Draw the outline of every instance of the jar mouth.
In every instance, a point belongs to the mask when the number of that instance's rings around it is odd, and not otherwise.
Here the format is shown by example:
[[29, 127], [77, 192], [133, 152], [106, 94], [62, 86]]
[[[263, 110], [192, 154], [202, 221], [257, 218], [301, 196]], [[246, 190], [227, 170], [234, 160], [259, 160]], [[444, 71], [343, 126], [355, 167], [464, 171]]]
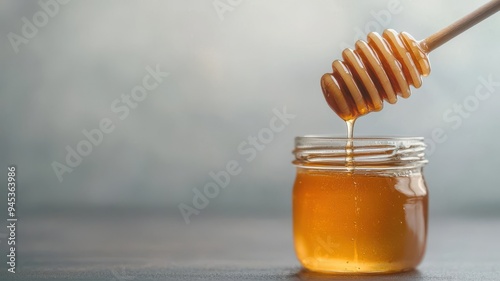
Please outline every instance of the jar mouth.
[[[364, 137], [353, 137], [352, 140], [371, 141], [396, 141], [400, 140], [401, 141], [424, 141], [424, 137], [409, 137], [387, 136], [366, 136]], [[301, 140], [308, 140], [319, 139], [326, 140], [324, 139], [332, 140], [336, 140], [345, 141], [350, 139], [346, 137], [341, 137], [326, 135], [305, 135], [303, 136], [299, 136], [295, 138], [296, 141]]]
[[356, 169], [375, 170], [410, 169], [423, 167], [428, 161], [425, 158], [425, 147], [424, 138], [420, 137], [362, 137], [349, 139], [349, 138], [324, 135], [308, 135], [295, 138], [295, 148], [293, 152], [296, 158], [293, 162], [296, 166], [326, 169], [345, 169], [349, 166]]

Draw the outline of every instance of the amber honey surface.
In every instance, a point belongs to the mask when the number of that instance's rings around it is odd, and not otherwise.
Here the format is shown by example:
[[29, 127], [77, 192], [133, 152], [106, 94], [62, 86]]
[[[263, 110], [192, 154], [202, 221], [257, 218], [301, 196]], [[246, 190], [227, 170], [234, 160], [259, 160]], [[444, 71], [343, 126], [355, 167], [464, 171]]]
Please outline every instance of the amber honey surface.
[[417, 171], [407, 175], [384, 175], [378, 172], [365, 173], [359, 172], [350, 173], [341, 171], [298, 168], [293, 194], [293, 225], [295, 249], [298, 258], [304, 267], [314, 271], [335, 272], [391, 272], [407, 270], [413, 268], [420, 263], [424, 255], [426, 240], [428, 199], [426, 186], [422, 175]]

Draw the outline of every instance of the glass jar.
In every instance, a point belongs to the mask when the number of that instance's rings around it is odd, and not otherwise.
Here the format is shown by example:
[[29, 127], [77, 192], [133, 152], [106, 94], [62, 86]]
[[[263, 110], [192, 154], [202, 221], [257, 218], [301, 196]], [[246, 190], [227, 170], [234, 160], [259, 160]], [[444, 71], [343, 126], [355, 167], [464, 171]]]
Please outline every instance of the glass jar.
[[[293, 191], [293, 230], [296, 255], [303, 266], [311, 271], [349, 273], [376, 273], [405, 271], [415, 268], [421, 261], [425, 251], [427, 230], [428, 196], [427, 189], [422, 170], [427, 161], [424, 154], [425, 146], [423, 138], [354, 138], [349, 143], [347, 138], [336, 138], [317, 136], [296, 137], [294, 155], [297, 175]], [[351, 143], [350, 149], [345, 149]]]

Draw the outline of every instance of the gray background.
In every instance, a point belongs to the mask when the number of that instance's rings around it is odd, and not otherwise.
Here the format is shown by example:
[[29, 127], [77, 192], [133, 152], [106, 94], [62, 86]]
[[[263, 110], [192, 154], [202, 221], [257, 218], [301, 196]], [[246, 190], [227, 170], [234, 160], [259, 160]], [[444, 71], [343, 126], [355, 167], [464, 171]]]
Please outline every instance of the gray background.
[[[55, 208], [166, 208], [169, 214], [180, 217], [178, 203], [191, 203], [194, 188], [202, 189], [211, 179], [208, 172], [222, 170], [230, 160], [238, 160], [243, 170], [199, 215], [192, 217], [195, 221], [210, 213], [225, 212], [258, 213], [288, 213], [295, 170], [291, 163], [294, 136], [309, 134], [345, 135], [345, 124], [326, 106], [319, 84], [320, 75], [330, 71], [331, 61], [340, 57], [342, 46], [354, 44], [357, 29], [373, 28], [374, 14], [386, 9], [391, 1], [350, 2], [332, 1], [242, 1], [220, 18], [211, 1], [73, 1], [61, 6], [59, 12], [15, 53], [7, 35], [11, 32], [21, 35], [22, 17], [32, 18], [41, 8], [36, 1], [0, 1], [0, 57], [2, 64], [0, 79], [0, 156], [1, 167], [16, 163], [19, 170], [19, 209], [27, 214]], [[445, 142], [437, 145], [428, 157], [430, 162], [425, 171], [431, 194], [431, 209], [433, 215], [499, 215], [500, 205], [497, 170], [500, 153], [498, 125], [500, 97], [500, 86], [455, 129], [442, 117], [445, 112], [473, 95], [481, 77], [500, 81], [500, 16], [496, 15], [430, 54], [432, 73], [411, 97], [358, 120], [355, 131], [356, 136], [423, 136], [432, 140], [432, 131], [441, 127], [447, 137]], [[400, 12], [391, 14], [386, 27], [408, 32], [418, 39], [422, 39], [467, 13], [485, 1], [399, 1]], [[51, 166], [54, 161], [64, 163], [67, 145], [73, 147], [84, 138], [81, 131], [98, 128], [99, 120], [110, 117], [116, 126], [81, 164], [59, 182]], [[157, 65], [171, 75], [122, 121], [110, 110], [111, 102], [141, 83], [146, 67]], [[248, 163], [237, 150], [238, 145], [267, 126], [273, 115], [272, 109], [284, 107], [297, 117]]]

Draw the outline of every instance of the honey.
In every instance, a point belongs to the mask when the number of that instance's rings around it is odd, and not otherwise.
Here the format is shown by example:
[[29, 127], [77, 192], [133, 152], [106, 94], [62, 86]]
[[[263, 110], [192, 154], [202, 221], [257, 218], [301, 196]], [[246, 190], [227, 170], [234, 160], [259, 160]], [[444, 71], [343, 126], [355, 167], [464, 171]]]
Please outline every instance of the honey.
[[419, 175], [396, 177], [350, 174], [320, 170], [312, 171], [303, 170], [298, 173], [293, 195], [294, 201], [294, 233], [296, 233], [295, 244], [297, 255], [306, 268], [317, 271], [356, 272], [387, 272], [411, 269], [419, 264], [424, 254], [427, 216], [427, 194], [423, 178]]
[[383, 107], [384, 100], [392, 104], [396, 103], [398, 95], [406, 99], [411, 95], [409, 85], [419, 88], [422, 84], [421, 76], [427, 76], [430, 72], [430, 65], [427, 54], [423, 47], [409, 34], [404, 32], [398, 34], [395, 30], [388, 29], [383, 32], [382, 36], [375, 32], [369, 33], [367, 42], [360, 40], [356, 42], [355, 49], [345, 49], [342, 54], [343, 61], [335, 60], [332, 64], [333, 73], [324, 74], [321, 79], [321, 84], [324, 96], [329, 105], [342, 119], [347, 120], [355, 119], [372, 111], [380, 111]]
[[403, 271], [416, 267], [423, 258], [426, 242], [428, 198], [426, 185], [421, 170], [426, 161], [423, 155], [424, 144], [422, 139], [351, 139], [354, 164], [353, 170], [345, 166], [345, 146], [349, 139], [336, 139], [325, 137], [297, 137], [295, 149], [297, 172], [293, 193], [293, 230], [296, 255], [304, 267], [314, 271], [352, 273], [374, 273]]

